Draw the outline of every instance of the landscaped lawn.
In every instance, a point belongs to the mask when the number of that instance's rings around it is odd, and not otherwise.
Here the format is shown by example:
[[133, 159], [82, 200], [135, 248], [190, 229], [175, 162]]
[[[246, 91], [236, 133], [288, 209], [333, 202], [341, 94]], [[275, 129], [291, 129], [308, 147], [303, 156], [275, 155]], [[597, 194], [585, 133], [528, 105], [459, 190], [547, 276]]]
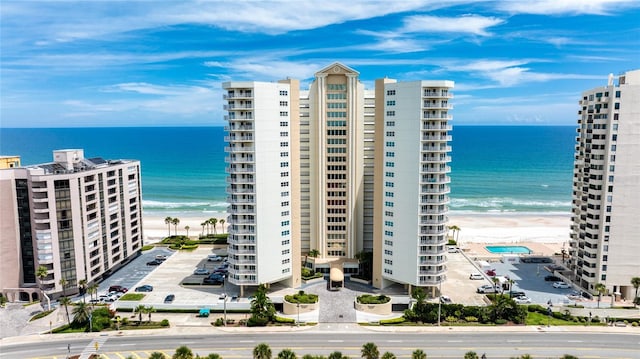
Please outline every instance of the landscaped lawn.
[[126, 293], [128, 294], [124, 294], [120, 299], [122, 301], [138, 301], [144, 298], [145, 296], [145, 294], [139, 293]]
[[[565, 325], [567, 326], [580, 325], [584, 326], [586, 323], [579, 322], [569, 321], [562, 319], [558, 319], [541, 313], [535, 312], [528, 312], [526, 320], [526, 325]], [[604, 323], [591, 323], [588, 325], [595, 326], [604, 326]]]

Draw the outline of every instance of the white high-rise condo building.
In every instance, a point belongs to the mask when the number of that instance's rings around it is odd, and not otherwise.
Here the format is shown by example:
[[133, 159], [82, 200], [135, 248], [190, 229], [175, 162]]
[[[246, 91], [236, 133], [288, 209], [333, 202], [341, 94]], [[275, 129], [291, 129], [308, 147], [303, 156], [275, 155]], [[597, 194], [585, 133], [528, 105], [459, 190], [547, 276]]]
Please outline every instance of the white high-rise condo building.
[[[85, 158], [82, 149], [70, 149], [53, 151], [53, 162], [28, 166], [0, 169], [0, 244], [3, 255], [0, 264], [0, 285], [3, 294], [10, 300], [40, 300], [40, 287], [49, 297], [78, 292], [78, 282], [84, 280], [89, 284], [96, 282], [134, 258], [141, 251], [143, 243], [140, 169], [139, 160], [105, 160], [101, 158]], [[44, 267], [46, 271], [41, 279], [38, 275], [39, 267]]]
[[574, 166], [571, 237], [569, 252], [569, 268], [573, 273], [573, 282], [593, 294], [597, 294], [597, 284], [604, 285], [608, 293], [631, 300], [635, 294], [635, 289], [630, 282], [632, 277], [640, 277], [640, 262], [638, 256], [640, 251], [640, 157], [640, 70], [634, 70], [619, 76], [616, 84], [611, 74], [607, 86], [593, 89], [583, 93], [580, 103]]
[[449, 185], [449, 161], [451, 81], [398, 82], [388, 79], [376, 80], [375, 90], [367, 90], [359, 80], [359, 72], [339, 63], [334, 63], [316, 73], [307, 90], [300, 92], [298, 80], [285, 80], [273, 83], [259, 82], [230, 82], [223, 84], [227, 125], [229, 201], [228, 222], [230, 229], [230, 282], [240, 285], [253, 285], [284, 282], [293, 287], [301, 285], [301, 266], [330, 274], [332, 285], [340, 286], [345, 276], [358, 273], [372, 279], [373, 286], [384, 287], [396, 282], [408, 286], [435, 286], [446, 278], [446, 228]]

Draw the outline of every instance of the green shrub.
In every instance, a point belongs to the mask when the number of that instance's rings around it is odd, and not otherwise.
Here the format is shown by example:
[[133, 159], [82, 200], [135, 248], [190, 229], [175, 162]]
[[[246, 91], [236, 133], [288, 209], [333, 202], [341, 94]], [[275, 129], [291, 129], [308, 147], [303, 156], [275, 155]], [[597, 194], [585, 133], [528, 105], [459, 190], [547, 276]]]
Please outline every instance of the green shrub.
[[364, 294], [357, 297], [357, 299], [358, 303], [365, 304], [381, 304], [388, 303], [391, 299], [390, 297], [383, 295], [378, 295], [376, 296], [368, 294]]
[[151, 250], [152, 249], [156, 247], [153, 245], [145, 245], [140, 249], [143, 251]]
[[639, 323], [638, 325], [638, 322], [635, 321], [631, 323], [632, 327], [638, 327]]
[[223, 326], [224, 322], [222, 318], [217, 318], [214, 324], [216, 327]]
[[495, 322], [495, 324], [500, 325], [506, 324], [507, 322], [507, 320], [505, 319], [496, 319]]
[[180, 249], [185, 250], [192, 250], [198, 248], [198, 244], [183, 244]]
[[303, 292], [305, 291], [300, 291], [296, 294], [292, 295], [287, 295], [285, 296], [285, 300], [290, 303], [310, 304], [317, 303], [318, 301], [318, 296], [315, 294], [307, 294]]
[[536, 312], [544, 314], [546, 314], [547, 309], [544, 307], [540, 305], [536, 304], [532, 304], [527, 306], [527, 310], [530, 312]]
[[168, 327], [169, 325], [169, 320], [167, 319], [163, 319], [160, 323], [161, 326], [164, 327]]
[[53, 308], [52, 310], [44, 311], [37, 314], [32, 317], [29, 321], [33, 321], [44, 317], [48, 315], [54, 311]]
[[560, 319], [564, 319], [565, 317], [564, 313], [560, 312], [552, 312], [552, 314], [553, 318]]
[[122, 301], [138, 301], [144, 298], [145, 296], [145, 294], [139, 293], [126, 293], [128, 294], [124, 294], [120, 299]]
[[383, 319], [378, 322], [382, 325], [390, 325], [402, 323], [406, 321], [404, 317], [396, 317], [398, 318]]
[[247, 323], [246, 323], [248, 327], [264, 326], [268, 325], [269, 319], [265, 317], [255, 316], [251, 316], [247, 321]]
[[450, 322], [452, 323], [457, 322], [457, 317], [451, 316], [447, 316], [445, 319], [445, 321]]
[[457, 245], [457, 242], [453, 239], [449, 239], [447, 245]]
[[465, 321], [470, 322], [477, 322], [478, 320], [478, 318], [473, 316], [467, 316], [466, 318], [465, 316]]
[[278, 323], [295, 323], [295, 319], [291, 318], [290, 318], [275, 316], [274, 320]]

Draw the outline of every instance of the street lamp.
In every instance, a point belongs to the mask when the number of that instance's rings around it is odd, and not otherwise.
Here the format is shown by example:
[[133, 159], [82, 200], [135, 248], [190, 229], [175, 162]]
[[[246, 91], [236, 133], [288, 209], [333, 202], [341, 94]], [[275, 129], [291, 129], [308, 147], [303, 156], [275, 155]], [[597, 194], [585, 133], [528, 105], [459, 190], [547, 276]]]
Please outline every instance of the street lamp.
[[227, 320], [226, 303], [227, 299], [226, 286], [226, 276], [223, 276], [223, 305], [224, 321], [224, 325], [226, 328], [227, 324]]
[[298, 303], [300, 302], [296, 303], [297, 309], [297, 326], [299, 326], [300, 320], [300, 303]]
[[440, 326], [441, 319], [441, 315], [442, 297], [441, 299], [442, 293], [442, 277], [439, 277], [439, 289], [438, 308], [438, 312], [437, 325]]

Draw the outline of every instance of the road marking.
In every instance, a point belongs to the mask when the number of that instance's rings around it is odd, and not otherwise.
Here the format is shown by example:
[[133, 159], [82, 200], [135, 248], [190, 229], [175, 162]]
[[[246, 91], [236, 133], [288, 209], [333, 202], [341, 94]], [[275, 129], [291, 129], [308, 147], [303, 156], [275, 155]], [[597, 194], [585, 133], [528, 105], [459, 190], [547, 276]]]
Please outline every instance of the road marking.
[[237, 342], [241, 343], [252, 343], [255, 341], [249, 340], [241, 340]]
[[328, 340], [328, 342], [337, 343], [341, 343], [345, 341], [343, 340]]
[[387, 340], [387, 342], [394, 343], [400, 343], [404, 341], [400, 340]]
[[507, 342], [512, 343], [518, 342], [522, 342], [522, 340], [507, 340]]
[[118, 346], [134, 346], [138, 344], [133, 343], [129, 343], [131, 344], [118, 344]]
[[449, 340], [446, 342], [453, 343], [459, 343], [463, 341], [461, 340]]
[[566, 342], [573, 343], [581, 343], [584, 341], [580, 340], [569, 340]]

